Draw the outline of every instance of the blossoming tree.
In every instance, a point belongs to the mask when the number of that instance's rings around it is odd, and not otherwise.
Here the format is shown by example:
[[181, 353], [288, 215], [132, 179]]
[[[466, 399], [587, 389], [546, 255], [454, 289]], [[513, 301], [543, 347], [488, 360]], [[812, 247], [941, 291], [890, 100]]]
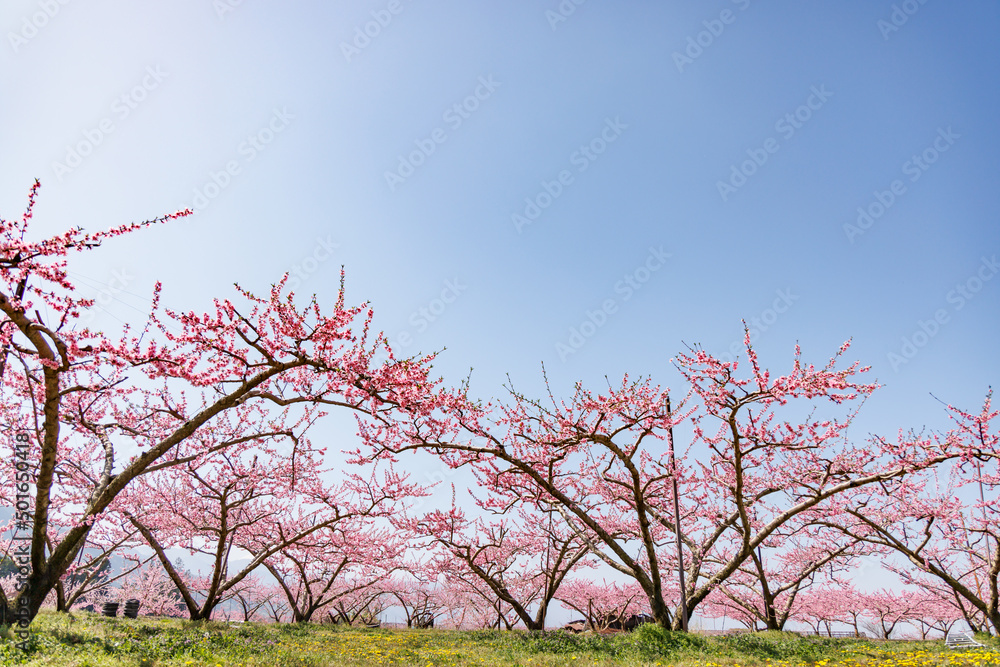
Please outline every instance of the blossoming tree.
[[[138, 331], [127, 326], [116, 337], [81, 326], [81, 314], [94, 303], [78, 296], [67, 274], [67, 254], [93, 250], [104, 241], [189, 214], [190, 210], [89, 234], [78, 228], [41, 240], [30, 240], [29, 228], [39, 184], [30, 191], [28, 207], [19, 220], [0, 220], [0, 378], [4, 424], [27, 444], [22, 453], [28, 479], [20, 500], [4, 485], [4, 502], [20, 501], [16, 537], [25, 539], [11, 550], [27, 568], [16, 597], [0, 596], [0, 620], [35, 615], [44, 599], [71, 566], [94, 526], [130, 484], [149, 472], [185, 463], [187, 456], [171, 456], [182, 443], [191, 443], [241, 406], [258, 404], [288, 412], [287, 423], [263, 423], [260, 431], [241, 434], [242, 441], [265, 440], [282, 431], [304, 426], [291, 411], [330, 406], [376, 415], [391, 405], [407, 404], [426, 390], [429, 358], [399, 361], [388, 350], [383, 336], [369, 337], [370, 309], [345, 306], [343, 284], [333, 307], [325, 311], [315, 298], [300, 306], [281, 280], [263, 297], [238, 288], [239, 301], [216, 300], [210, 313], [180, 312], [160, 307], [160, 285], [156, 286], [151, 316]], [[10, 441], [2, 443], [3, 472], [13, 478], [15, 472]], [[57, 521], [73, 526], [50, 541], [50, 527]], [[222, 449], [237, 444], [224, 439], [211, 446]], [[375, 354], [387, 360], [373, 364]]]
[[[542, 402], [512, 391], [509, 403], [471, 401], [464, 388], [436, 391], [434, 399], [378, 418], [361, 429], [368, 447], [357, 458], [369, 462], [416, 449], [430, 452], [451, 467], [471, 467], [484, 487], [559, 511], [567, 524], [609, 566], [636, 580], [648, 597], [652, 616], [664, 627], [682, 628], [681, 608], [668, 603], [664, 588], [679, 568], [674, 544], [673, 483], [677, 482], [686, 584], [682, 596], [689, 614], [733, 574], [776, 532], [809, 511], [836, 510], [845, 492], [901, 477], [959, 455], [949, 447], [904, 439], [894, 442], [878, 438], [855, 444], [846, 437], [857, 407], [877, 386], [856, 380], [866, 370], [857, 363], [838, 368], [848, 343], [822, 368], [804, 363], [797, 348], [790, 372], [776, 377], [761, 367], [747, 336], [748, 373], [739, 376], [739, 362], [724, 362], [697, 348], [679, 355], [675, 363], [689, 390], [674, 409], [668, 408], [668, 393], [648, 380], [623, 381], [597, 394], [578, 384], [571, 399]], [[685, 428], [690, 438], [673, 463], [668, 443], [675, 429]], [[811, 411], [821, 401], [837, 414], [821, 418]]]

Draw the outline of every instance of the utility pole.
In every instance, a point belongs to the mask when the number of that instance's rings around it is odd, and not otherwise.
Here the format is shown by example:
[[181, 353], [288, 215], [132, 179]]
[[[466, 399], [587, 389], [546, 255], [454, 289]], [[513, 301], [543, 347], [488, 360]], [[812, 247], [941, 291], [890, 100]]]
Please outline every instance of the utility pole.
[[[685, 572], [684, 566], [679, 511], [679, 499], [672, 422], [668, 428], [668, 436], [673, 494], [674, 517], [679, 576], [682, 630], [688, 633], [688, 613], [686, 599]], [[665, 397], [665, 406], [668, 422], [672, 416], [670, 398], [668, 393]]]

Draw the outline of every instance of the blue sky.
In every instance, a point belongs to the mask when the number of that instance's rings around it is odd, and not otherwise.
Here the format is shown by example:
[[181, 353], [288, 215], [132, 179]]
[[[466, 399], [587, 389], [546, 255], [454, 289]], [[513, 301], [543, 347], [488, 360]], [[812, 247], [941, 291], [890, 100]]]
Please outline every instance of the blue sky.
[[942, 408], [930, 395], [973, 409], [998, 376], [999, 132], [997, 123], [1000, 9], [995, 3], [893, 2], [766, 3], [753, 0], [676, 3], [546, 0], [528, 3], [359, 1], [344, 3], [186, 0], [158, 3], [7, 0], [0, 14], [0, 91], [0, 212], [16, 216], [35, 177], [43, 183], [36, 216], [38, 235], [80, 225], [91, 230], [197, 205], [198, 215], [112, 242], [71, 265], [83, 292], [102, 300], [95, 321], [108, 328], [143, 317], [154, 280], [163, 280], [165, 303], [183, 310], [205, 308], [214, 296], [233, 296], [232, 282], [261, 292], [286, 271], [299, 271], [302, 292], [333, 302], [341, 263], [346, 267], [349, 301], [371, 301], [380, 327], [404, 355], [448, 348], [436, 364], [448, 382], [458, 382], [472, 366], [475, 393], [496, 396], [508, 372], [519, 389], [540, 394], [542, 362], [558, 394], [628, 372], [679, 385], [669, 359], [689, 343], [722, 355], [742, 339], [742, 318], [754, 327], [762, 361], [778, 373], [788, 368], [796, 341], [808, 360], [823, 363], [845, 338], [855, 339], [851, 356], [873, 366], [872, 376], [886, 385], [866, 406], [861, 422], [865, 430], [947, 426]]

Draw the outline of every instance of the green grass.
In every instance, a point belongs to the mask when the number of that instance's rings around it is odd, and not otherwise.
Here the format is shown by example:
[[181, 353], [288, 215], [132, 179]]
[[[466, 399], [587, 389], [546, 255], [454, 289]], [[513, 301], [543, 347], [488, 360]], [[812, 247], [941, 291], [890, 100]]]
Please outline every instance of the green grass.
[[653, 626], [643, 626], [634, 633], [573, 635], [559, 631], [543, 633], [478, 631], [364, 629], [322, 625], [286, 625], [199, 623], [170, 619], [113, 619], [78, 611], [74, 620], [63, 614], [41, 613], [31, 626], [30, 650], [21, 652], [10, 638], [0, 640], [0, 665], [80, 667], [116, 667], [126, 665], [150, 667], [240, 666], [245, 667], [281, 666], [304, 667], [383, 665], [426, 667], [474, 665], [512, 667], [542, 667], [562, 665], [713, 667], [767, 667], [844, 665], [850, 667], [1000, 667], [1000, 646], [990, 637], [991, 649], [960, 653], [945, 649], [942, 642], [888, 642], [810, 637], [778, 632], [710, 637], [669, 632]]

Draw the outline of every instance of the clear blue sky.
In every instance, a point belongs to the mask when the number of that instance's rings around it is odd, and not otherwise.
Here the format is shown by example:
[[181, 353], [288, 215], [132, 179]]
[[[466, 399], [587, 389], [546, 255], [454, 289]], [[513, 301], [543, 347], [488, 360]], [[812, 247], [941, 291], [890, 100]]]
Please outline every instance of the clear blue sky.
[[543, 362], [558, 393], [568, 393], [573, 381], [642, 373], [676, 386], [669, 359], [688, 342], [722, 354], [743, 337], [741, 319], [758, 320], [761, 360], [777, 372], [788, 368], [796, 340], [808, 359], [822, 364], [845, 338], [885, 387], [866, 407], [864, 427], [890, 433], [899, 427], [945, 427], [944, 413], [928, 393], [973, 409], [998, 376], [1000, 135], [997, 123], [1000, 7], [990, 2], [653, 2], [350, 2], [346, 3], [184, 0], [156, 3], [7, 0], [0, 12], [0, 150], [0, 212], [16, 216], [35, 176], [44, 182], [36, 215], [38, 234], [76, 225], [94, 229], [197, 205], [198, 215], [107, 244], [74, 268], [85, 294], [110, 293], [95, 320], [107, 326], [141, 317], [154, 280], [165, 282], [164, 302], [179, 309], [204, 308], [214, 296], [231, 296], [233, 281], [259, 291], [298, 265], [301, 287], [333, 303], [340, 264], [346, 267], [350, 301], [371, 301], [381, 328], [404, 354], [447, 348], [437, 367], [453, 383], [474, 366], [473, 391], [484, 396], [498, 394], [506, 373], [527, 393], [540, 393]]

